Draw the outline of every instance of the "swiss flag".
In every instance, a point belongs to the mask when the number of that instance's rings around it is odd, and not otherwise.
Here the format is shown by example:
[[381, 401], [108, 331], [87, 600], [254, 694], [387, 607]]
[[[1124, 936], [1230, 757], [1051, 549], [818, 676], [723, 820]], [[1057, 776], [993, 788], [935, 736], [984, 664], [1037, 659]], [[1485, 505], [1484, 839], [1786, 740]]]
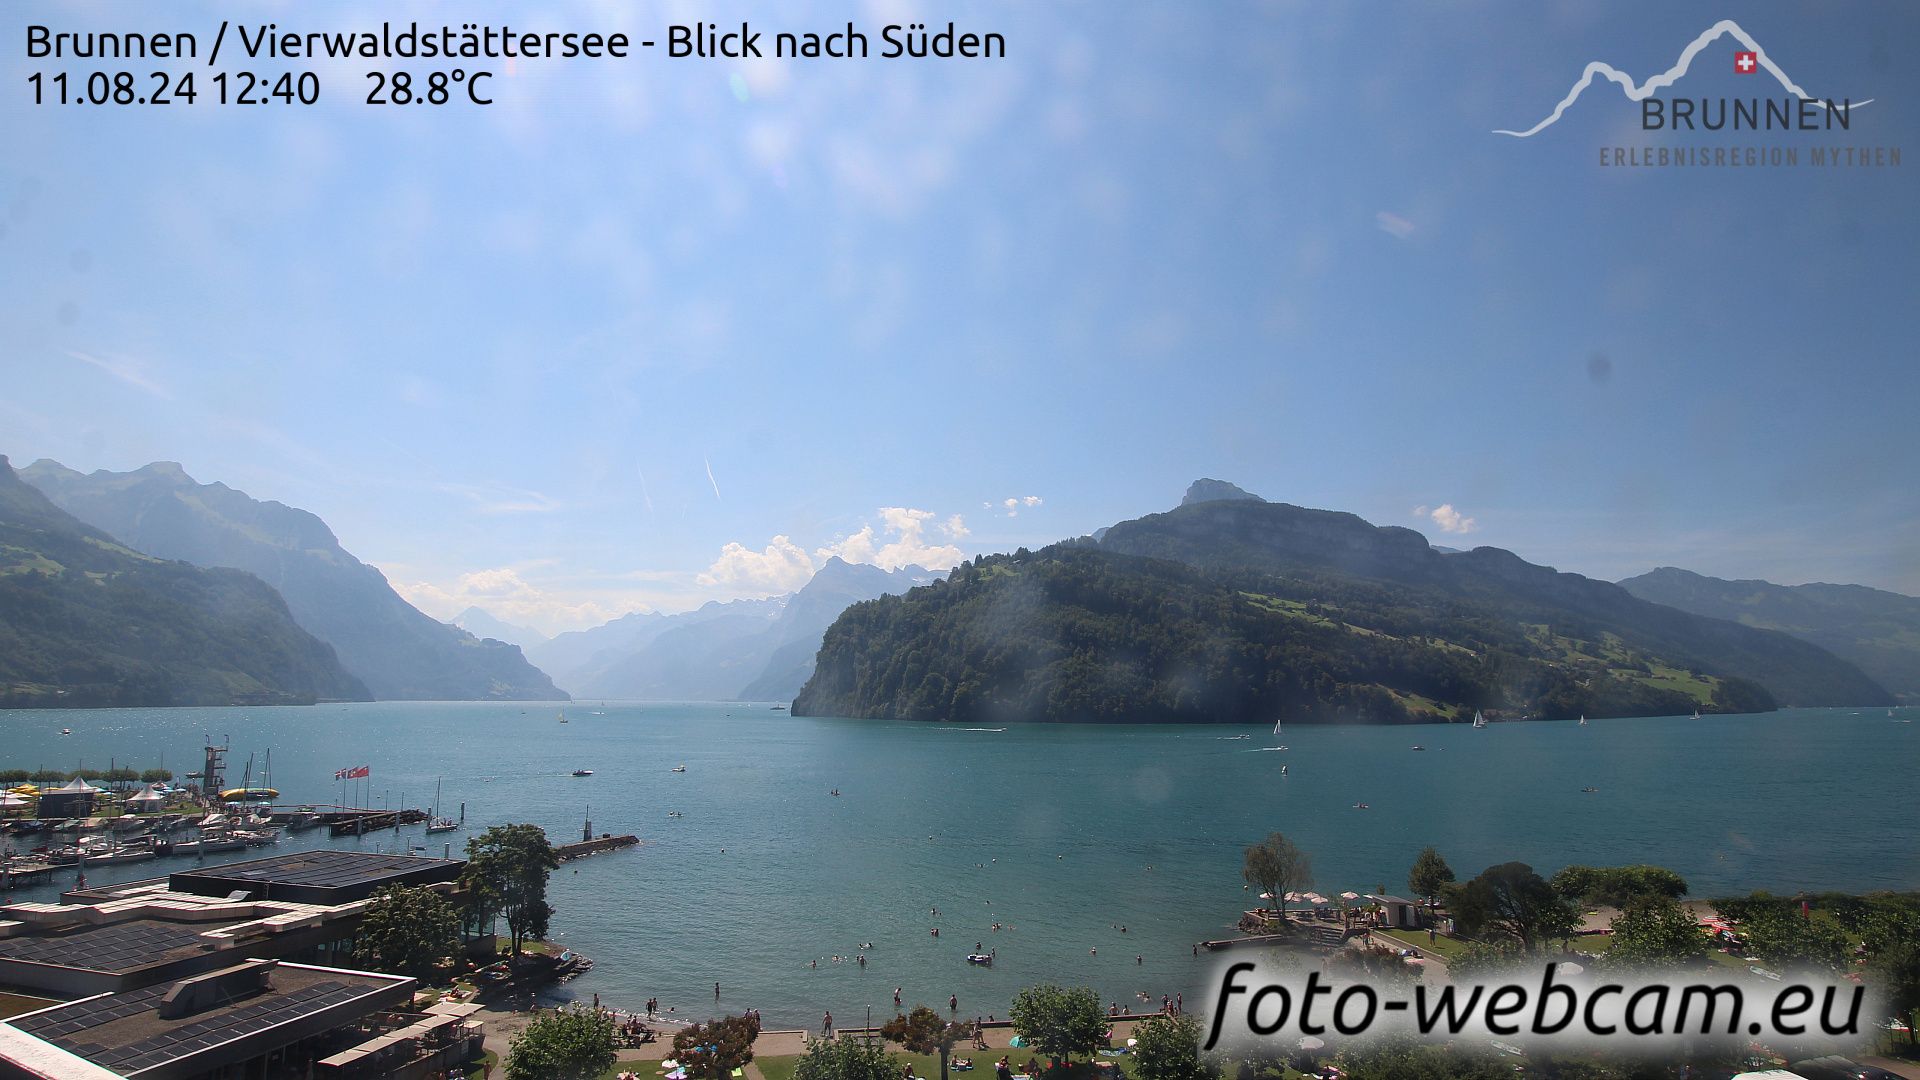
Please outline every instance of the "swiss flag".
[[1757, 53], [1752, 51], [1737, 51], [1735, 55], [1734, 68], [1738, 74], [1751, 74], [1756, 72], [1759, 67]]

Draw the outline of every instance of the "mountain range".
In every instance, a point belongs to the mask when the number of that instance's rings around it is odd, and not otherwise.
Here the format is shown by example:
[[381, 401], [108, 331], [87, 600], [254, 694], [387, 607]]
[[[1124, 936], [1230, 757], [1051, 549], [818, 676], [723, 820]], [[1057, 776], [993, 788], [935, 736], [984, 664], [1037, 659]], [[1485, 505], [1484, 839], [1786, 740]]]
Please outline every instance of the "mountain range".
[[791, 700], [809, 676], [822, 633], [848, 605], [934, 581], [938, 575], [915, 566], [890, 571], [868, 564], [850, 564], [836, 557], [829, 559], [799, 591], [783, 597], [711, 602], [694, 611], [673, 615], [653, 613], [631, 614], [590, 630], [562, 634], [529, 650], [530, 657], [579, 697], [650, 700]]
[[0, 456], [0, 707], [181, 706], [310, 703], [317, 700], [366, 700], [369, 688], [342, 667], [332, 648], [298, 626], [279, 594], [254, 575], [231, 569], [206, 569], [136, 551], [58, 508], [36, 489], [23, 482], [4, 456]]
[[1818, 645], [1851, 662], [1906, 704], [1920, 704], [1920, 598], [1860, 586], [1821, 583], [1785, 586], [1757, 580], [1725, 580], [1668, 566], [1618, 583], [1636, 597], [1693, 613], [1764, 629], [1777, 630]]
[[297, 624], [332, 647], [340, 662], [378, 699], [481, 700], [546, 700], [566, 698], [546, 675], [528, 662], [517, 645], [483, 639], [424, 615], [396, 594], [382, 574], [348, 553], [320, 517], [280, 503], [257, 500], [222, 483], [199, 484], [176, 463], [158, 462], [130, 472], [81, 473], [43, 459], [21, 471], [20, 476], [65, 511], [134, 551], [202, 566], [246, 570], [278, 591]]
[[1379, 722], [1460, 719], [1481, 708], [1506, 716], [1669, 715], [1694, 709], [1745, 713], [1787, 705], [1877, 705], [1892, 701], [1887, 691], [1852, 664], [1797, 637], [1650, 603], [1613, 584], [1530, 564], [1501, 548], [1442, 553], [1411, 529], [1375, 526], [1354, 515], [1268, 502], [1221, 481], [1197, 481], [1178, 508], [1110, 526], [1095, 537], [963, 563], [944, 583], [849, 607], [825, 634], [815, 674], [794, 702], [794, 714], [1000, 722], [1005, 720], [1263, 722], [1273, 719]]
[[477, 638], [496, 640], [519, 646], [524, 651], [549, 640], [547, 636], [533, 628], [505, 621], [476, 606], [470, 606], [449, 622], [453, 626], [466, 631]]

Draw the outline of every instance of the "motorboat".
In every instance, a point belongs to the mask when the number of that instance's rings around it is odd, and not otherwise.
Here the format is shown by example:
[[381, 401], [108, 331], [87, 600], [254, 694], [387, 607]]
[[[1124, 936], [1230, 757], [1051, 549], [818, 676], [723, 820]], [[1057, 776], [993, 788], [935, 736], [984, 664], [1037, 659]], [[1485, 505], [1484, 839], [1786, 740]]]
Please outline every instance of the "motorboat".
[[238, 837], [222, 834], [216, 834], [195, 840], [174, 843], [171, 850], [173, 854], [190, 856], [242, 850], [246, 846], [246, 842]]
[[98, 853], [86, 855], [80, 860], [83, 865], [113, 865], [150, 860], [156, 857], [156, 852], [151, 845], [115, 847]]
[[993, 956], [989, 954], [972, 953], [966, 955], [967, 963], [985, 966], [991, 966], [993, 962]]
[[593, 775], [593, 770], [589, 769], [577, 769], [572, 772], [573, 777], [587, 777]]
[[673, 767], [670, 772], [674, 773], [684, 773], [687, 771], [686, 766], [684, 764]]

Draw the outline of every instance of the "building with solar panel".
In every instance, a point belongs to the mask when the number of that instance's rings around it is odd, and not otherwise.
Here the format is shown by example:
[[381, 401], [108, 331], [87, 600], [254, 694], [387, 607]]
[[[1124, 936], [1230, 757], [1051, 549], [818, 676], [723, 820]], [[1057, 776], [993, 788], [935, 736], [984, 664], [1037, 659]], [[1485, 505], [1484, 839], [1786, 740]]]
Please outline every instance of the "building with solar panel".
[[437, 1005], [421, 1013], [406, 1012], [417, 983], [406, 977], [269, 960], [244, 962], [174, 982], [123, 992], [97, 995], [20, 1015], [0, 1024], [0, 1080], [101, 1080], [112, 1077], [164, 1080], [305, 1076], [357, 1080], [364, 1077], [424, 1078], [461, 1065], [480, 1054], [481, 1031], [469, 1018], [477, 1006]]
[[[416, 1013], [408, 1011], [415, 980], [352, 969], [355, 936], [370, 900], [383, 887], [422, 886], [456, 897], [462, 860], [324, 849], [184, 870], [164, 878], [70, 890], [61, 902], [0, 906], [0, 985], [65, 1001], [0, 1023], [0, 1079], [78, 1080], [116, 1076], [184, 1080], [293, 1076], [338, 1078], [423, 1077], [462, 1067], [481, 1052], [482, 1033], [470, 1015], [480, 1007], [447, 1001]], [[471, 937], [469, 944], [491, 955], [491, 935]]]

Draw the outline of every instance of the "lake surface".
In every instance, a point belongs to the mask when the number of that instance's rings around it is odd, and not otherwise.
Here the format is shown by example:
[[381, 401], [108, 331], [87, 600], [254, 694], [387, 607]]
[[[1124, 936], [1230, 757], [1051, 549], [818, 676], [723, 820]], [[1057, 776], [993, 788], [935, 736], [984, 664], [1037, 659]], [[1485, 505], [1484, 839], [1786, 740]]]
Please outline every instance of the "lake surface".
[[[443, 810], [467, 813], [467, 829], [427, 839], [420, 827], [357, 838], [291, 837], [276, 851], [323, 843], [378, 849], [455, 842], [493, 823], [535, 821], [558, 840], [577, 839], [590, 806], [595, 832], [638, 833], [645, 846], [564, 866], [553, 878], [556, 939], [596, 959], [597, 968], [559, 991], [630, 1009], [653, 995], [682, 1015], [709, 1015], [717, 979], [725, 1009], [761, 1008], [771, 1026], [815, 1026], [826, 1008], [845, 1026], [887, 1012], [897, 985], [909, 1004], [959, 997], [962, 1015], [1004, 1014], [1013, 992], [1041, 979], [1093, 985], [1108, 1002], [1196, 990], [1206, 960], [1191, 956], [1192, 942], [1226, 935], [1249, 900], [1238, 875], [1243, 847], [1279, 829], [1312, 855], [1316, 891], [1404, 892], [1407, 867], [1422, 846], [1435, 844], [1462, 877], [1514, 858], [1547, 873], [1565, 864], [1658, 863], [1683, 873], [1695, 893], [1919, 887], [1920, 725], [1890, 721], [1883, 710], [1801, 710], [1758, 716], [1462, 726], [1288, 727], [1281, 737], [1242, 728], [1023, 726], [994, 730], [889, 722], [791, 718], [762, 706], [577, 703], [557, 723], [554, 705], [389, 702], [292, 708], [0, 712], [0, 767], [105, 768], [110, 762], [194, 772], [204, 738], [231, 742], [229, 784], [237, 784], [248, 755], [273, 750], [273, 782], [287, 802], [337, 802], [336, 768], [370, 764], [372, 805], [430, 805], [439, 778]], [[155, 876], [166, 861], [118, 867], [119, 880]], [[991, 970], [964, 963], [977, 942], [998, 952]], [[52, 889], [18, 890], [12, 899], [45, 898], [72, 883], [63, 871]], [[868, 964], [835, 963], [871, 941]]]

